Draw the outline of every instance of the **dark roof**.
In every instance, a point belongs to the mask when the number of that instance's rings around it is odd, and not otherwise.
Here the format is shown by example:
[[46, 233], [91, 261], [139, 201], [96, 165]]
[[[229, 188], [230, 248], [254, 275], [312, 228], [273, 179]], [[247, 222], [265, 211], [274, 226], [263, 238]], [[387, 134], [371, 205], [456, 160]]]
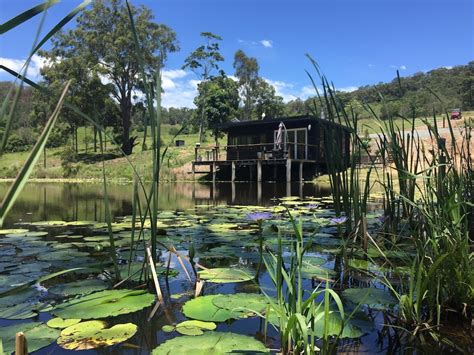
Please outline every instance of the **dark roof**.
[[304, 125], [309, 124], [313, 122], [340, 128], [349, 131], [347, 127], [333, 122], [328, 120], [315, 117], [313, 116], [305, 115], [303, 116], [298, 116], [282, 117], [272, 118], [260, 120], [254, 120], [233, 122], [229, 122], [219, 125], [219, 129], [225, 132], [239, 127], [254, 127], [279, 124], [281, 122], [286, 123], [290, 122], [293, 124], [300, 124]]

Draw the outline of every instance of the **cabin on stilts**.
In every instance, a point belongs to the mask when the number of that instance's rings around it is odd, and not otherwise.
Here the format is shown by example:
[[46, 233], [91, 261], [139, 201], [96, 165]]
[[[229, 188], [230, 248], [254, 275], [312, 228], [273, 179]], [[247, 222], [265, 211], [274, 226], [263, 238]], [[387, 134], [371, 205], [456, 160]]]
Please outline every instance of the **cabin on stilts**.
[[196, 143], [194, 160], [192, 164], [192, 171], [193, 175], [200, 173], [210, 174], [213, 181], [219, 180], [224, 181], [301, 181], [311, 179], [320, 174], [327, 172], [326, 149], [337, 150], [343, 163], [338, 166], [347, 167], [349, 163], [350, 146], [349, 142], [350, 136], [349, 131], [346, 127], [327, 120], [310, 116], [300, 116], [296, 117], [284, 117], [258, 120], [254, 121], [238, 121], [222, 124], [219, 128], [222, 132], [227, 134], [227, 146], [202, 147]]

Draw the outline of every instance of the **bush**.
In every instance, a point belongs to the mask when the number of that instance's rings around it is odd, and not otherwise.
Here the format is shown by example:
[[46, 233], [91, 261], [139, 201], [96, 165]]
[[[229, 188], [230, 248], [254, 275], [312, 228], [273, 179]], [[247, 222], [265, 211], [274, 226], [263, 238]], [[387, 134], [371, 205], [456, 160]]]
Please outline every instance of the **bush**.
[[30, 144], [29, 140], [24, 137], [17, 132], [14, 132], [9, 135], [7, 143], [5, 147], [5, 151], [8, 152], [20, 152], [27, 151], [31, 148], [32, 144]]
[[74, 164], [77, 162], [77, 153], [70, 147], [66, 148], [61, 155], [61, 164], [63, 171], [63, 175], [66, 179], [68, 177], [72, 177], [76, 176], [79, 170], [79, 167]]

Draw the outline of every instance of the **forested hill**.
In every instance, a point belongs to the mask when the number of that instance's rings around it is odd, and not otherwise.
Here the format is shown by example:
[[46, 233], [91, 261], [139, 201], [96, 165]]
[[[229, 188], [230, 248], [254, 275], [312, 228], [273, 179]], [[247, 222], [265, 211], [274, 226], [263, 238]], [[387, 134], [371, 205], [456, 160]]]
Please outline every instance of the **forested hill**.
[[383, 115], [383, 110], [380, 111], [381, 94], [388, 103], [388, 109], [392, 112], [411, 116], [414, 109], [417, 116], [426, 116], [432, 114], [434, 108], [438, 113], [443, 111], [443, 105], [445, 109], [459, 108], [466, 110], [474, 110], [474, 60], [465, 65], [456, 66], [451, 68], [440, 68], [425, 72], [420, 72], [410, 76], [400, 78], [400, 83], [396, 77], [389, 83], [380, 83], [376, 85], [367, 85], [349, 93], [340, 93], [343, 103], [367, 103], [379, 108], [379, 112]]

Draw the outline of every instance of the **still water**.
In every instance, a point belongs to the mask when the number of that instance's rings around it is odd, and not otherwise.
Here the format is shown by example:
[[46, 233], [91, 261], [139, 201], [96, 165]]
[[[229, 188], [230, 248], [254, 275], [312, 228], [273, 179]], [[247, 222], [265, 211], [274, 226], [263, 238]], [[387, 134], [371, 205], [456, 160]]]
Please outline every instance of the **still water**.
[[[75, 221], [80, 220], [105, 222], [105, 215], [103, 185], [99, 183], [49, 183], [30, 183], [25, 187], [6, 220], [3, 228], [9, 228], [18, 222], [31, 222], [49, 220]], [[184, 210], [200, 205], [273, 205], [275, 198], [287, 196], [312, 197], [324, 197], [330, 194], [329, 186], [310, 183], [304, 184], [295, 183], [291, 184], [281, 183], [217, 183], [213, 184], [193, 183], [183, 183], [164, 183], [160, 185], [159, 198], [159, 208], [165, 210]], [[112, 218], [132, 214], [132, 207], [133, 185], [109, 184], [108, 189], [109, 200]], [[0, 199], [6, 194], [9, 184], [0, 182]], [[149, 186], [145, 186], [145, 190], [149, 190]]]

